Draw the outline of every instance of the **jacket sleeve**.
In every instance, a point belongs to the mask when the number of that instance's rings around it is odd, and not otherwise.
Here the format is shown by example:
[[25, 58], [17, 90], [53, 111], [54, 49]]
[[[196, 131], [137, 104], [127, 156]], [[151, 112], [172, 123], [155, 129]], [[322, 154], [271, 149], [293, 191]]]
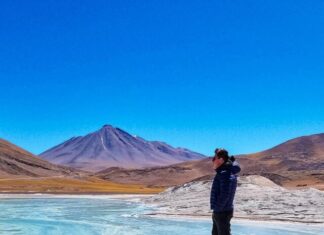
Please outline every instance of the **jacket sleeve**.
[[232, 173], [234, 174], [238, 174], [241, 170], [241, 168], [238, 162], [237, 161], [237, 160], [233, 162], [232, 169]]
[[217, 182], [215, 178], [214, 179], [212, 185], [210, 197], [210, 208], [212, 211], [215, 207], [216, 193]]

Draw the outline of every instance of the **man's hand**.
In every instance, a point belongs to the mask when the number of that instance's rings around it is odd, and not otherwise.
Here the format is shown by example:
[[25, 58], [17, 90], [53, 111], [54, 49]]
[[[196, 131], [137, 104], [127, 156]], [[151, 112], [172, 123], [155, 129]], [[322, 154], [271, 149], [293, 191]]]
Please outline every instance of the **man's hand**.
[[221, 166], [224, 162], [224, 159], [222, 158], [217, 158], [216, 155], [213, 159], [213, 167], [215, 170]]

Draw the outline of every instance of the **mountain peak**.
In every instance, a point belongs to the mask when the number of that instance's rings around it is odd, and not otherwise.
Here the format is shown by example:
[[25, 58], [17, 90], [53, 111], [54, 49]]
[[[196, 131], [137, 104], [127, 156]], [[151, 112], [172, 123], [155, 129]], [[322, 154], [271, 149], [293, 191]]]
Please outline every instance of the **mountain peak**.
[[115, 132], [117, 128], [113, 127], [112, 125], [106, 124], [102, 126], [103, 127], [96, 131], [99, 133], [108, 133], [106, 132], [110, 133], [114, 133]]
[[104, 124], [106, 125], [103, 125], [101, 129], [114, 129], [114, 127], [113, 126], [109, 124]]
[[190, 160], [202, 159], [203, 155], [193, 152], [184, 151], [173, 147], [165, 143], [148, 141], [139, 137], [135, 137], [122, 129], [106, 124], [100, 129], [77, 139], [60, 144], [41, 154], [44, 159], [63, 165], [71, 166], [87, 170], [91, 170], [95, 171], [110, 167], [139, 168], [168, 165]]

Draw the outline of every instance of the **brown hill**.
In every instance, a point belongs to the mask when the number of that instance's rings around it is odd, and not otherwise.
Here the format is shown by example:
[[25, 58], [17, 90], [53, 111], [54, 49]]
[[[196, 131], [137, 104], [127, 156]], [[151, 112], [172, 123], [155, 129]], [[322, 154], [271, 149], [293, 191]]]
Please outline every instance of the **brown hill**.
[[164, 188], [154, 187], [149, 188], [139, 184], [130, 185], [120, 184], [106, 181], [93, 177], [89, 177], [89, 173], [53, 164], [39, 158], [17, 146], [5, 140], [0, 139], [0, 193], [74, 193], [78, 194], [101, 193], [156, 193], [161, 192]]
[[56, 165], [48, 162], [39, 158], [17, 146], [5, 140], [0, 139], [0, 178], [15, 177], [25, 177], [23, 176], [34, 177], [59, 176], [66, 175], [66, 176], [75, 174], [78, 172], [70, 168]]
[[[246, 166], [253, 171], [255, 170], [278, 171], [282, 170], [285, 171], [310, 170], [324, 170], [324, 134], [315, 134], [317, 135], [305, 136], [301, 137], [290, 140], [265, 151], [247, 155], [242, 157], [243, 159], [246, 158], [250, 160], [249, 164]], [[256, 163], [261, 164], [262, 167], [254, 165], [252, 161], [256, 161]]]
[[164, 187], [178, 185], [201, 177], [206, 175], [210, 175], [214, 173], [210, 165], [210, 159], [204, 158], [206, 159], [180, 163], [168, 166], [161, 167], [157, 167], [141, 169], [136, 169], [132, 170], [123, 168], [113, 167], [107, 169], [99, 172], [94, 175], [98, 177], [107, 180], [115, 182], [130, 184], [143, 184], [149, 186], [160, 186]]
[[304, 136], [287, 141], [268, 150], [252, 154], [243, 155], [239, 158], [243, 168], [243, 174], [247, 175], [252, 174], [258, 174], [269, 178], [280, 185], [289, 186], [313, 186], [324, 190], [324, 134], [314, 134], [316, 135]]
[[[318, 134], [314, 135], [301, 137], [290, 140], [272, 148], [261, 152], [244, 155], [238, 155], [237, 158], [242, 167], [241, 175], [249, 175], [256, 174], [264, 176], [283, 186], [311, 186], [324, 189], [324, 134]], [[128, 170], [120, 168], [111, 168], [101, 171], [96, 174], [100, 178], [122, 183], [142, 183], [148, 185], [153, 185], [168, 186], [181, 184], [202, 178], [212, 178], [215, 173], [211, 167], [211, 161], [209, 157], [201, 160], [186, 162], [164, 167], [141, 169], [143, 170]]]

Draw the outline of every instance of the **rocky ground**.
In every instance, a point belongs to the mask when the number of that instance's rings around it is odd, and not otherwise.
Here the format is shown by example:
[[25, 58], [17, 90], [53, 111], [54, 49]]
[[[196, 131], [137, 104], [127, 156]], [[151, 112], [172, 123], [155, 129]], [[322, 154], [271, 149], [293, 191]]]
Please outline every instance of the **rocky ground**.
[[[292, 190], [286, 189], [261, 176], [245, 176], [239, 178], [238, 187], [235, 202], [235, 218], [240, 218], [258, 220], [295, 222], [324, 224], [324, 192], [313, 188], [296, 189]], [[207, 180], [188, 183], [181, 186], [173, 187], [169, 188], [165, 191], [149, 198], [142, 198], [143, 202], [156, 206], [157, 210], [153, 215], [163, 215], [205, 217], [211, 217], [211, 212], [209, 208], [209, 200], [212, 181]]]

